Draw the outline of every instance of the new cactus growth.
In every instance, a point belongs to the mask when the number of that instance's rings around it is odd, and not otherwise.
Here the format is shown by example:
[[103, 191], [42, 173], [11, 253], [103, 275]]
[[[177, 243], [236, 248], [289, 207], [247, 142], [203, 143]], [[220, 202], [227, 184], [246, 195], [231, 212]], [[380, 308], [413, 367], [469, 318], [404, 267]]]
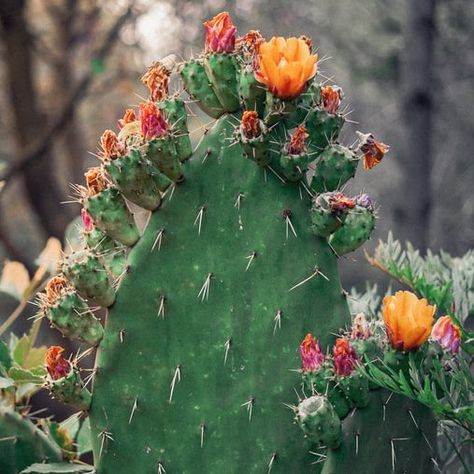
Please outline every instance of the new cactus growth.
[[[307, 38], [274, 38], [267, 42], [255, 31], [239, 39], [227, 13], [206, 22], [206, 50], [197, 58], [163, 70], [151, 69], [144, 79], [150, 91], [150, 100], [140, 105], [139, 119], [133, 110], [125, 114], [112, 152], [104, 167], [88, 171], [84, 206], [91, 218], [84, 229], [90, 253], [96, 251], [103, 265], [112, 263], [103, 257], [113, 240], [131, 246], [103, 332], [76, 292], [97, 300], [96, 284], [67, 260], [62, 271], [72, 280], [52, 300], [46, 300], [44, 311], [61, 330], [98, 347], [90, 413], [96, 469], [99, 474], [139, 472], [200, 473], [315, 472], [313, 449], [318, 442], [330, 450], [326, 472], [347, 472], [333, 466], [351, 463], [352, 473], [386, 472], [391, 459], [374, 459], [371, 467], [357, 464], [357, 456], [371, 456], [375, 441], [390, 445], [391, 430], [385, 426], [378, 440], [384, 399], [372, 395], [369, 407], [367, 381], [358, 374], [360, 358], [345, 338], [337, 343], [333, 355], [324, 356], [334, 344], [338, 330], [351, 321], [337, 271], [337, 255], [354, 249], [368, 239], [375, 219], [369, 198], [347, 198], [339, 190], [353, 176], [362, 155], [334, 142], [344, 120], [339, 114], [340, 90], [329, 86], [321, 88], [316, 78], [317, 59]], [[210, 117], [220, 117], [203, 138], [190, 160], [184, 104], [178, 96], [168, 97], [168, 75], [178, 71], [188, 94]], [[132, 196], [142, 196], [141, 206], [155, 209], [141, 238], [123, 196], [138, 203]], [[318, 331], [318, 344], [308, 336], [300, 351], [303, 362], [304, 388], [314, 395], [295, 407], [295, 393], [301, 388], [298, 347], [305, 334]], [[394, 433], [419, 434], [417, 427], [408, 425], [406, 412], [401, 412]], [[420, 445], [405, 450], [406, 458], [427, 460], [429, 447]], [[152, 166], [174, 183], [155, 184]], [[357, 450], [347, 448], [357, 427], [361, 427]], [[113, 300], [104, 285], [100, 291], [105, 307]], [[308, 438], [291, 420], [295, 413]], [[347, 413], [356, 406], [356, 413], [349, 427]], [[132, 181], [128, 166], [137, 171]], [[59, 379], [70, 384], [69, 375]], [[305, 171], [314, 168], [314, 178]]]

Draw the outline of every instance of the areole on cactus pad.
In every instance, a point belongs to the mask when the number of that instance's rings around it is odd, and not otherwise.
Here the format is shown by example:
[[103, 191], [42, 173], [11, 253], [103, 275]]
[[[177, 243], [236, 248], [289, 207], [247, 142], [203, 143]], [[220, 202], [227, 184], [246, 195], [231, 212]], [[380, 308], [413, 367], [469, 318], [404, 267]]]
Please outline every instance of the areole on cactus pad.
[[[383, 409], [392, 412], [385, 391], [373, 396], [358, 369], [357, 341], [337, 340], [333, 366], [324, 354], [335, 344], [337, 332], [351, 321], [337, 269], [337, 257], [358, 247], [369, 237], [375, 223], [374, 206], [366, 194], [352, 199], [340, 190], [354, 174], [362, 157], [370, 168], [379, 163], [388, 147], [364, 137], [363, 149], [346, 147], [336, 142], [345, 118], [338, 112], [342, 94], [338, 87], [317, 82], [317, 57], [308, 38], [275, 38], [265, 41], [257, 31], [240, 37], [226, 12], [205, 23], [207, 43], [201, 55], [180, 64], [154, 63], [143, 78], [150, 91], [150, 100], [125, 113], [118, 133], [108, 131], [102, 138], [101, 165], [87, 172], [87, 187], [82, 188], [85, 253], [65, 260], [61, 290], [52, 298], [43, 300], [43, 311], [62, 332], [97, 346], [91, 402], [76, 400], [83, 410], [88, 407], [93, 435], [95, 468], [99, 474], [144, 473], [205, 473], [319, 472], [327, 456], [324, 473], [343, 473], [348, 464], [354, 473], [389, 472], [392, 430], [380, 429]], [[429, 466], [430, 450], [417, 441], [421, 435], [398, 398], [391, 416], [394, 437], [413, 437], [418, 443], [403, 448], [406, 459], [397, 467]], [[168, 93], [169, 75], [179, 73], [188, 96], [206, 113], [216, 119], [193, 152], [190, 144], [184, 95]], [[67, 403], [84, 387], [73, 366], [69, 372], [51, 383], [62, 383]], [[126, 200], [153, 211], [143, 234], [139, 234]], [[103, 332], [98, 331], [85, 299], [109, 306]], [[421, 428], [432, 422], [430, 416], [409, 405]], [[308, 336], [300, 350], [306, 364], [300, 369], [299, 344], [307, 333], [318, 333], [318, 344]], [[77, 314], [88, 320], [83, 332], [78, 332]], [[356, 450], [351, 449], [355, 429], [359, 431]], [[107, 279], [96, 276], [107, 268]], [[373, 456], [371, 464], [357, 464]], [[123, 246], [131, 247], [125, 260]]]

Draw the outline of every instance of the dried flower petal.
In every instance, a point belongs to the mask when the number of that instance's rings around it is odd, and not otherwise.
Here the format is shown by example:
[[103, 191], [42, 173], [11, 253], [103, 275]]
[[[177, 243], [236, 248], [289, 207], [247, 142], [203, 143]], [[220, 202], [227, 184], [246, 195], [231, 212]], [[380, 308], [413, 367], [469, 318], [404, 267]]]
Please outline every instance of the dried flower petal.
[[113, 160], [119, 157], [124, 155], [126, 151], [126, 146], [120, 142], [117, 136], [114, 131], [109, 130], [105, 130], [100, 139], [100, 144], [102, 149], [103, 150], [99, 152], [99, 156], [103, 159], [108, 160]]
[[118, 120], [119, 127], [122, 128], [127, 124], [134, 122], [137, 120], [135, 112], [133, 109], [127, 109], [124, 114], [123, 118]]
[[89, 197], [97, 194], [104, 190], [108, 187], [108, 184], [103, 171], [102, 167], [93, 167], [88, 170], [85, 174], [87, 188]]
[[306, 141], [309, 136], [306, 129], [303, 125], [299, 125], [290, 138], [290, 141], [288, 145], [288, 153], [292, 155], [299, 155], [305, 153], [307, 149], [306, 145]]
[[341, 100], [341, 89], [337, 87], [329, 86], [324, 86], [320, 88], [321, 95], [323, 108], [327, 113], [332, 114], [336, 114], [339, 108]]
[[256, 138], [260, 136], [262, 132], [260, 122], [258, 115], [256, 111], [244, 111], [241, 122], [243, 134], [247, 139], [252, 139]]
[[364, 339], [362, 340], [368, 339], [371, 335], [368, 322], [364, 314], [365, 313], [358, 313], [353, 320], [351, 334], [351, 339]]
[[71, 371], [72, 367], [71, 363], [62, 356], [64, 349], [60, 346], [50, 346], [47, 351], [45, 357], [46, 368], [49, 375], [53, 381], [55, 381], [68, 375]]
[[363, 155], [363, 165], [364, 169], [369, 170], [373, 168], [379, 164], [383, 158], [385, 154], [389, 151], [390, 147], [382, 142], [377, 142], [372, 134], [362, 134], [358, 132], [360, 142], [359, 149]]
[[171, 72], [165, 65], [158, 61], [148, 67], [147, 71], [141, 78], [142, 82], [146, 85], [150, 92], [150, 97], [152, 101], [158, 102], [164, 99], [168, 96], [168, 89]]
[[62, 276], [55, 276], [50, 279], [46, 285], [45, 290], [46, 296], [46, 300], [49, 305], [54, 305], [57, 301], [60, 298], [67, 292], [72, 288], [68, 280]]
[[355, 200], [347, 196], [341, 192], [337, 192], [332, 194], [329, 200], [329, 206], [331, 210], [337, 214], [341, 214], [347, 210], [354, 208], [356, 204]]

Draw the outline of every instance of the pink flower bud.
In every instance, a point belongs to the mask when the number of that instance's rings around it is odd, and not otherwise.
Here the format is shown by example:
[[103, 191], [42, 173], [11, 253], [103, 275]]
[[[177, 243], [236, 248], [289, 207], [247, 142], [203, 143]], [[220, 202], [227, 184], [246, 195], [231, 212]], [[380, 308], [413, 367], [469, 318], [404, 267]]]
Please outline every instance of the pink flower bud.
[[449, 316], [446, 315], [439, 318], [434, 325], [432, 329], [431, 335], [431, 339], [439, 343], [444, 350], [448, 352], [455, 353], [459, 351], [460, 342], [461, 338], [461, 332], [458, 326], [454, 324]]
[[218, 53], [229, 53], [235, 51], [236, 34], [237, 30], [232, 21], [228, 12], [221, 12], [212, 19], [204, 23], [206, 39], [205, 40], [205, 50]]
[[52, 380], [57, 380], [66, 376], [69, 374], [72, 368], [71, 363], [62, 356], [64, 349], [60, 346], [50, 346], [47, 351], [45, 357], [46, 368], [48, 373]]
[[162, 137], [168, 133], [168, 126], [159, 108], [152, 102], [146, 102], [144, 103], [140, 103], [139, 108], [139, 117], [142, 134], [146, 140], [152, 140], [153, 138]]
[[302, 370], [306, 372], [312, 372], [317, 370], [321, 365], [324, 361], [325, 357], [321, 350], [320, 344], [314, 337], [312, 334], [308, 333], [305, 337], [300, 346], [300, 354], [302, 366]]
[[91, 232], [94, 228], [94, 224], [92, 218], [85, 208], [81, 209], [81, 216], [83, 224], [84, 230], [87, 233]]
[[359, 313], [354, 317], [353, 321], [351, 333], [351, 339], [368, 339], [371, 335], [368, 323], [364, 314], [365, 313]]
[[350, 345], [347, 339], [342, 338], [338, 338], [333, 348], [334, 365], [334, 369], [337, 375], [342, 376], [346, 376], [351, 374], [355, 368], [357, 364], [358, 360], [357, 355], [355, 351]]

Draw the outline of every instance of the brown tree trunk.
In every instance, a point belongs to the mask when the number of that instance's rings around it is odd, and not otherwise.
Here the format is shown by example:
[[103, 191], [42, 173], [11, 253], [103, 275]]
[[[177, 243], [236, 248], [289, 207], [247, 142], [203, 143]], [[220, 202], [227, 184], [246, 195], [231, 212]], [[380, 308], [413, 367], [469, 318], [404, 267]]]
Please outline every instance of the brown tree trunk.
[[396, 236], [402, 240], [409, 239], [420, 251], [425, 251], [429, 244], [428, 240], [432, 200], [431, 183], [433, 112], [433, 86], [434, 78], [433, 67], [435, 28], [435, 14], [436, 0], [417, 0], [408, 2], [408, 22], [405, 38], [405, 48], [403, 54], [405, 60], [402, 83], [402, 91], [403, 97], [401, 114], [406, 126], [406, 138], [404, 151], [400, 158], [403, 176], [403, 191], [399, 196], [399, 201], [395, 207]]
[[[4, 46], [6, 71], [13, 119], [13, 133], [19, 155], [41, 135], [43, 129], [44, 117], [38, 107], [33, 80], [33, 70], [31, 48], [31, 40], [24, 15], [26, 4], [25, 0], [1, 0], [0, 8], [1, 38]], [[47, 149], [40, 158], [24, 170], [24, 181], [28, 198], [33, 209], [38, 214], [40, 223], [48, 234], [62, 238], [64, 230], [70, 219], [70, 215], [59, 202], [65, 199], [59, 191], [54, 177], [51, 150]]]

